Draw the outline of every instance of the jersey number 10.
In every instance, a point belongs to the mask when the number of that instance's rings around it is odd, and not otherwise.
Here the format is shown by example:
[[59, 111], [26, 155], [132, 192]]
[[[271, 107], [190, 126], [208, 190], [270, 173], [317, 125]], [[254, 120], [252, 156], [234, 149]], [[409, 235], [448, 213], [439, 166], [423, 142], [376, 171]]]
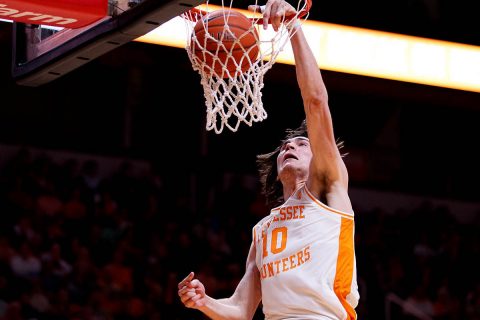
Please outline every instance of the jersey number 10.
[[[270, 252], [274, 254], [277, 254], [281, 252], [286, 248], [287, 240], [287, 227], [278, 227], [273, 229], [271, 233]], [[263, 257], [268, 256], [268, 252], [267, 248], [268, 242], [267, 232], [262, 232], [263, 252]]]

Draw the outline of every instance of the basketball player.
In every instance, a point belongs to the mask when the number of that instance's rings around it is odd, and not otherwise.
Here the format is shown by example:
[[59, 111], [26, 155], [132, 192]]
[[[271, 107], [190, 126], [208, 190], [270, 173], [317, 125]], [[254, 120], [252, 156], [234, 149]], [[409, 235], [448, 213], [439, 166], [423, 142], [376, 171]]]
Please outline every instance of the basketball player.
[[[183, 304], [187, 307], [197, 309], [212, 319], [252, 319], [261, 300], [266, 319], [272, 320], [287, 319], [357, 319], [355, 310], [359, 297], [357, 286], [354, 244], [354, 216], [348, 193], [348, 174], [334, 136], [326, 89], [316, 61], [299, 25], [291, 38], [291, 42], [296, 64], [296, 73], [307, 121], [298, 130], [287, 130], [287, 137], [275, 151], [258, 157], [263, 190], [270, 204], [281, 204], [271, 210], [270, 214], [253, 227], [253, 239], [246, 263], [246, 271], [232, 296], [225, 299], [214, 299], [206, 294], [204, 285], [191, 273], [178, 284], [178, 293]], [[271, 21], [274, 29], [278, 31], [284, 15], [296, 14], [295, 9], [283, 0], [269, 0], [264, 9], [264, 21]]]

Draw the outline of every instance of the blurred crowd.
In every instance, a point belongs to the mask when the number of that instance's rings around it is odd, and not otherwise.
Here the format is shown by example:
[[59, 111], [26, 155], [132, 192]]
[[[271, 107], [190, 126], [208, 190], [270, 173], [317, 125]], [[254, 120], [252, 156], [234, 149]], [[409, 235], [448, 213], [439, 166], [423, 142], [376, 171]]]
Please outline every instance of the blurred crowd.
[[[179, 192], [169, 184], [177, 179], [173, 172], [152, 169], [149, 174], [135, 175], [130, 162], [126, 161], [110, 176], [101, 176], [96, 160], [81, 161], [74, 158], [58, 163], [47, 155], [33, 157], [28, 149], [22, 149], [1, 169], [0, 200], [1, 225], [0, 236], [0, 320], [43, 319], [115, 320], [130, 319], [180, 320], [203, 319], [200, 312], [184, 308], [177, 297], [177, 283], [192, 270], [203, 281], [209, 295], [219, 298], [231, 295], [242, 276], [251, 239], [251, 230], [255, 223], [268, 212], [256, 183], [245, 183], [242, 174], [234, 174], [227, 184], [206, 183], [209, 179], [189, 179], [193, 186], [185, 186], [186, 192]], [[480, 246], [479, 223], [460, 224], [446, 207], [437, 207], [426, 202], [423, 206], [409, 212], [400, 208], [395, 212], [386, 212], [380, 208], [356, 213], [356, 250], [359, 287], [361, 298], [357, 311], [360, 319], [389, 319], [480, 320]], [[254, 319], [262, 319], [260, 307]], [[227, 173], [218, 172], [218, 182]], [[202, 197], [196, 202], [192, 202], [192, 197]]]

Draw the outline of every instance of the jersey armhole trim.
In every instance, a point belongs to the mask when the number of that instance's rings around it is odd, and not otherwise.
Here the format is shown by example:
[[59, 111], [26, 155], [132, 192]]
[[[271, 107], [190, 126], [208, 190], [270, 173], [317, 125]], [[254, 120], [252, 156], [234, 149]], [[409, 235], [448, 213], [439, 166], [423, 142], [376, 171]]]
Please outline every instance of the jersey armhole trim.
[[352, 219], [354, 218], [354, 214], [342, 211], [332, 208], [329, 206], [323, 203], [319, 200], [308, 190], [307, 186], [305, 186], [304, 188], [306, 192], [306, 193], [316, 204], [325, 209], [331, 212], [341, 215], [341, 216], [347, 218]]

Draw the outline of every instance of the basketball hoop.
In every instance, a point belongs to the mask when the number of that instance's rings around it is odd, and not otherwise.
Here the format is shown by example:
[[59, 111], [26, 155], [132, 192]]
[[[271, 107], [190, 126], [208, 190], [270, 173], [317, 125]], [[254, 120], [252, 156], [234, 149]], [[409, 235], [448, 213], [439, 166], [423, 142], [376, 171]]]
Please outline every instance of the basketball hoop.
[[[271, 27], [267, 30], [262, 29], [262, 15], [258, 13], [246, 13], [251, 22], [243, 33], [237, 33], [237, 38], [232, 44], [230, 40], [235, 32], [230, 29], [234, 28], [228, 21], [233, 16], [227, 12], [240, 10], [233, 7], [233, 0], [222, 0], [221, 6], [211, 5], [208, 0], [205, 4], [186, 12], [182, 16], [187, 24], [187, 41], [186, 50], [194, 70], [200, 74], [206, 106], [206, 131], [214, 130], [218, 135], [226, 127], [235, 133], [242, 122], [250, 126], [255, 122], [260, 122], [268, 117], [262, 102], [262, 90], [264, 86], [264, 76], [274, 63], [294, 32], [288, 31], [294, 24], [307, 19], [309, 9], [311, 5], [311, 0], [298, 0], [297, 12], [295, 16], [285, 18], [281, 28], [275, 32]], [[213, 18], [209, 15], [215, 11], [218, 19], [218, 10], [224, 12], [221, 32], [217, 32], [212, 36], [209, 31], [209, 23]], [[252, 55], [251, 43], [247, 45], [243, 39], [245, 35], [255, 35], [255, 41], [259, 51]]]

